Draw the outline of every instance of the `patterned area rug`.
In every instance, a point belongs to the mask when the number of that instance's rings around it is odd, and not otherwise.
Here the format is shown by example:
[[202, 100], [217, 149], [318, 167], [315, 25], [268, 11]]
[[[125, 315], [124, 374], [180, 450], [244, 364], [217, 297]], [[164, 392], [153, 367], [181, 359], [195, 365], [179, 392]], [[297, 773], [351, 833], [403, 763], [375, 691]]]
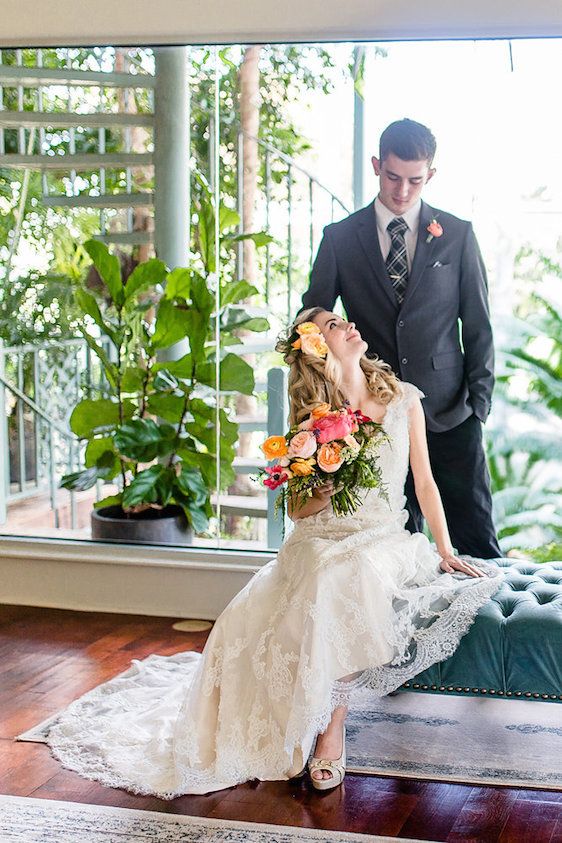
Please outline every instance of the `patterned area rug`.
[[[351, 712], [347, 722], [348, 771], [363, 774], [380, 774], [392, 776], [474, 784], [494, 784], [562, 790], [562, 706], [557, 703], [405, 693], [376, 700], [363, 710]], [[43, 742], [55, 715], [22, 735], [19, 740]]]
[[[107, 843], [309, 843], [314, 840], [334, 843], [395, 843], [395, 838], [252, 823], [247, 823], [165, 814], [157, 812], [89, 805], [76, 803], [5, 796], [0, 796], [0, 840], [4, 843]], [[402, 843], [420, 843], [416, 841], [401, 838]]]
[[376, 700], [368, 710], [350, 713], [347, 722], [348, 771], [366, 774], [384, 774], [393, 776], [453, 782], [518, 786], [562, 790], [562, 705], [556, 703], [408, 693]]

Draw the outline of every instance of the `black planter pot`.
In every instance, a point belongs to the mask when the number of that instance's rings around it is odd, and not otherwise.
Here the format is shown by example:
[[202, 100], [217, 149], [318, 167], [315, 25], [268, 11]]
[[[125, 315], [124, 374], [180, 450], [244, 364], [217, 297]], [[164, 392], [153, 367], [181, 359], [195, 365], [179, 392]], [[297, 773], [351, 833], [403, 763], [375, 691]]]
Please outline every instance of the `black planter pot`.
[[125, 514], [120, 506], [116, 505], [93, 510], [91, 516], [92, 539], [118, 542], [175, 545], [192, 545], [193, 533], [181, 508], [174, 505], [168, 506], [161, 510], [150, 509], [140, 513], [130, 514]]

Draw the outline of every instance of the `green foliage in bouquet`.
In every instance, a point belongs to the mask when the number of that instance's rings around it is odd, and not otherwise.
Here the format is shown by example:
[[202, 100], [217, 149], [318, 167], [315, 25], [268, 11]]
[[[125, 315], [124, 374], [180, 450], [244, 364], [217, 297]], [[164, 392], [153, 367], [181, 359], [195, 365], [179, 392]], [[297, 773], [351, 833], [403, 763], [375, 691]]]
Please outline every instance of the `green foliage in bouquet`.
[[[77, 437], [86, 442], [83, 470], [64, 476], [61, 486], [78, 491], [90, 488], [99, 480], [107, 482], [119, 477], [120, 492], [96, 503], [96, 507], [120, 505], [125, 513], [135, 513], [175, 504], [181, 507], [195, 532], [206, 531], [211, 513], [210, 492], [217, 488], [217, 461], [220, 465], [220, 488], [226, 488], [234, 479], [233, 463], [239, 428], [217, 404], [215, 388], [218, 367], [220, 389], [251, 395], [254, 389], [254, 370], [239, 356], [227, 350], [235, 341], [238, 328], [261, 332], [269, 327], [266, 319], [253, 317], [237, 304], [258, 292], [245, 280], [221, 283], [218, 319], [221, 339], [217, 350], [215, 299], [211, 247], [193, 267], [168, 270], [162, 261], [153, 258], [138, 265], [125, 281], [122, 277], [119, 260], [102, 243], [90, 239], [85, 245], [105, 288], [95, 295], [83, 282], [76, 287], [75, 296], [84, 318], [81, 329], [86, 342], [101, 362], [107, 385], [106, 395], [80, 401], [71, 413], [70, 426]], [[210, 247], [214, 231], [214, 212], [208, 207], [206, 217], [199, 220], [199, 236], [203, 244]], [[169, 350], [180, 341], [188, 344], [180, 359], [162, 359], [176, 356]]]

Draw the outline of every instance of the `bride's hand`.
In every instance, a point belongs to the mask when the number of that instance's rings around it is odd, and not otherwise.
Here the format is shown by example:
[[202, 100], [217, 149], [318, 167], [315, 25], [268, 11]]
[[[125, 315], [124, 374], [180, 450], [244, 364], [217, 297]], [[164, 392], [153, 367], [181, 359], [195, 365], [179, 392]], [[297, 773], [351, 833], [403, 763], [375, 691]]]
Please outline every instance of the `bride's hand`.
[[440, 567], [443, 572], [450, 573], [457, 571], [473, 577], [482, 577], [486, 575], [481, 570], [465, 561], [461, 560], [451, 552], [444, 554], [440, 554], [441, 558]]
[[330, 498], [338, 491], [338, 487], [336, 487], [333, 481], [329, 481], [324, 484], [315, 488], [312, 493], [315, 498], [326, 504], [328, 503]]

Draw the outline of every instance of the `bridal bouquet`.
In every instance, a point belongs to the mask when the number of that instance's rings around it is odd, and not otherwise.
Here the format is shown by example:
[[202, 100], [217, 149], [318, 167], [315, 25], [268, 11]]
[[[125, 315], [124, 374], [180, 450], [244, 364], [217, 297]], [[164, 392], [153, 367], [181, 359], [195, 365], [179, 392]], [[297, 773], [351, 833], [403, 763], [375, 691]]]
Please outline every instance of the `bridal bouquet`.
[[382, 496], [387, 498], [378, 462], [378, 454], [381, 444], [389, 439], [381, 426], [359, 411], [353, 411], [348, 407], [332, 410], [328, 404], [321, 404], [315, 408], [307, 419], [291, 429], [285, 436], [271, 436], [262, 444], [261, 448], [266, 458], [275, 463], [264, 469], [258, 477], [264, 485], [271, 489], [281, 488], [281, 495], [277, 498], [276, 507], [285, 508], [289, 493], [294, 509], [300, 509], [312, 495], [314, 490], [331, 480], [337, 490], [331, 500], [335, 515], [346, 515], [354, 513], [362, 502], [361, 490], [378, 487]]

